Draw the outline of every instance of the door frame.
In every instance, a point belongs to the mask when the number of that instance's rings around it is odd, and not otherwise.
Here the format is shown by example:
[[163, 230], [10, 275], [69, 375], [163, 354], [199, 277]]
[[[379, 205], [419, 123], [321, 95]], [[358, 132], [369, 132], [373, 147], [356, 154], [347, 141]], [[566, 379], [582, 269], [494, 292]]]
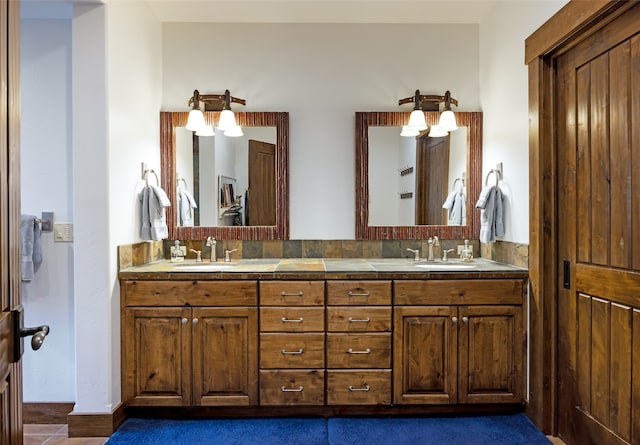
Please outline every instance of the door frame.
[[529, 295], [530, 320], [529, 329], [529, 355], [531, 363], [528, 400], [526, 412], [537, 427], [547, 434], [557, 435], [557, 386], [558, 382], [557, 367], [558, 336], [557, 331], [557, 285], [560, 278], [557, 254], [557, 237], [558, 229], [556, 208], [558, 191], [556, 154], [555, 75], [554, 58], [566, 51], [634, 6], [637, 2], [621, 2], [614, 0], [592, 0], [587, 2], [572, 0], [525, 40], [525, 63], [528, 67], [529, 79], [528, 95], [529, 103], [529, 275], [530, 282]]

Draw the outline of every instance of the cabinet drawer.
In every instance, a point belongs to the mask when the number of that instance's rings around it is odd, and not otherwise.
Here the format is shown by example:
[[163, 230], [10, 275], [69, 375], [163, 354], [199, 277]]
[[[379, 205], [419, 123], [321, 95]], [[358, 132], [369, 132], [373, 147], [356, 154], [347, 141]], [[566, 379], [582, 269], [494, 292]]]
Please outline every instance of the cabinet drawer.
[[361, 307], [341, 306], [327, 307], [327, 330], [334, 332], [360, 332], [371, 331], [386, 332], [391, 331], [391, 307], [371, 307], [367, 306]]
[[209, 281], [157, 281], [125, 281], [123, 285], [125, 297], [123, 305], [128, 306], [235, 306], [257, 306], [257, 281], [228, 281], [213, 280]]
[[391, 368], [391, 333], [374, 333], [372, 334], [327, 334], [327, 368]]
[[327, 372], [327, 405], [387, 405], [391, 403], [391, 370], [380, 370], [352, 371], [332, 370]]
[[260, 370], [260, 405], [324, 405], [324, 370]]
[[459, 305], [482, 304], [522, 304], [523, 296], [523, 281], [515, 279], [473, 279], [471, 280], [402, 280], [394, 282], [394, 296], [396, 305]]
[[260, 304], [264, 306], [320, 306], [324, 305], [324, 281], [262, 281], [260, 284]]
[[355, 281], [349, 280], [339, 281], [327, 281], [327, 304], [332, 305], [387, 305], [391, 304], [391, 281]]
[[260, 307], [260, 323], [262, 332], [324, 332], [324, 308], [320, 307]]
[[286, 334], [280, 333], [262, 333], [260, 336], [260, 368], [324, 368], [324, 333], [318, 333]]

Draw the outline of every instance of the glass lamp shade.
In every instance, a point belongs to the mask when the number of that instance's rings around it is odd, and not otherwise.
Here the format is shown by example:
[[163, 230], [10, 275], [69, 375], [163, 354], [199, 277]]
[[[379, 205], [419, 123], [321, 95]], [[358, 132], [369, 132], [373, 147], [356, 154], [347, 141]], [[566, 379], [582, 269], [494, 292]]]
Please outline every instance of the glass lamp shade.
[[430, 131], [428, 135], [430, 137], [436, 138], [437, 137], [444, 137], [448, 135], [448, 132], [442, 129], [440, 126], [436, 125], [432, 125]]
[[402, 126], [402, 130], [400, 134], [400, 136], [405, 137], [413, 137], [418, 136], [419, 132], [418, 130], [413, 130], [409, 129], [407, 125], [403, 125], [405, 126]]
[[203, 136], [207, 137], [211, 136], [215, 136], [215, 134], [214, 130], [212, 126], [204, 125], [203, 126], [199, 128], [196, 132], [197, 137], [198, 136]]
[[413, 110], [410, 115], [409, 122], [407, 126], [409, 130], [419, 131], [426, 130], [427, 126], [423, 110], [417, 110]]
[[205, 122], [203, 113], [199, 110], [195, 109], [189, 112], [188, 120], [187, 123], [186, 128], [191, 131], [198, 131], [200, 128], [205, 126]]
[[224, 131], [224, 135], [230, 137], [239, 137], [243, 136], [242, 127], [238, 125], [234, 125], [236, 126], [231, 127]]
[[450, 110], [446, 110], [442, 112], [440, 117], [438, 127], [447, 132], [454, 131], [458, 129], [454, 113]]
[[225, 109], [221, 111], [219, 119], [218, 128], [222, 131], [226, 131], [231, 128], [237, 126], [234, 114], [230, 109]]

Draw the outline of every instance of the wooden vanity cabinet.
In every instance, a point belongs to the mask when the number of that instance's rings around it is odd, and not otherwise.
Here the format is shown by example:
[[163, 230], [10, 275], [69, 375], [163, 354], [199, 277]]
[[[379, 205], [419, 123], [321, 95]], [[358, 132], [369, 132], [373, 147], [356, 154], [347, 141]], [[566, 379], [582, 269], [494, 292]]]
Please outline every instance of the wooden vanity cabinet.
[[456, 404], [491, 403], [522, 403], [524, 382], [522, 369], [524, 360], [523, 294], [524, 280], [410, 280], [394, 282], [395, 305], [394, 312], [394, 402], [398, 404]]
[[258, 338], [257, 285], [255, 281], [159, 281], [124, 281], [121, 286], [122, 298], [122, 349], [123, 401], [131, 406], [203, 406], [258, 405]]
[[391, 280], [380, 281], [330, 280], [327, 285], [327, 405], [387, 405], [391, 404], [392, 312]]
[[324, 281], [260, 281], [260, 404], [265, 406], [280, 405], [290, 406], [295, 405], [324, 405], [325, 367], [325, 320], [324, 316], [325, 294]]

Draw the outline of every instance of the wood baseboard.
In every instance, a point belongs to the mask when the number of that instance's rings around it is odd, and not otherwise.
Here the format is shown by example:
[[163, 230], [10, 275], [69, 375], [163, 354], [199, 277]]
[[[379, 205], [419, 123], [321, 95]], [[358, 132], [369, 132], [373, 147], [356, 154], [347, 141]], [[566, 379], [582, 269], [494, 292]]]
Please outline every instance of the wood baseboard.
[[108, 437], [112, 435], [125, 420], [124, 406], [120, 403], [117, 408], [110, 413], [82, 413], [72, 412], [68, 414], [66, 421], [68, 425], [68, 437]]
[[23, 424], [63, 424], [67, 423], [67, 416], [73, 409], [75, 402], [25, 402], [23, 405]]

